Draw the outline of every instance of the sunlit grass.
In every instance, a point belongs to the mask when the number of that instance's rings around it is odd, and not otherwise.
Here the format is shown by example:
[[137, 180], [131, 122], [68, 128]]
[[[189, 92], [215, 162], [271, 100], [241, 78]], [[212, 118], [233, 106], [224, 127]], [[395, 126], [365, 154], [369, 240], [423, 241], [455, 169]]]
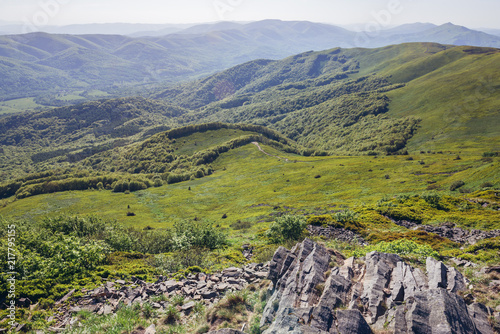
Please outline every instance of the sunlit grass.
[[[157, 228], [171, 226], [173, 222], [185, 219], [204, 218], [226, 227], [240, 220], [258, 222], [277, 210], [286, 210], [293, 213], [310, 214], [339, 209], [344, 206], [356, 206], [364, 204], [374, 204], [381, 198], [398, 194], [417, 194], [425, 191], [431, 183], [444, 194], [448, 194], [450, 184], [457, 180], [465, 180], [465, 189], [478, 190], [481, 184], [487, 181], [492, 182], [497, 186], [500, 175], [498, 158], [494, 158], [493, 162], [482, 161], [479, 156], [466, 155], [455, 161], [457, 154], [414, 154], [411, 161], [407, 156], [355, 157], [305, 157], [287, 154], [262, 144], [265, 151], [277, 156], [286, 157], [289, 161], [264, 155], [253, 145], [247, 145], [223, 154], [213, 165], [215, 173], [206, 177], [128, 194], [105, 191], [76, 191], [36, 196], [16, 201], [0, 209], [0, 216], [32, 219], [63, 214], [97, 214], [106, 219], [114, 219], [127, 226], [142, 228], [146, 226]], [[128, 211], [134, 212], [136, 216], [127, 216]]]

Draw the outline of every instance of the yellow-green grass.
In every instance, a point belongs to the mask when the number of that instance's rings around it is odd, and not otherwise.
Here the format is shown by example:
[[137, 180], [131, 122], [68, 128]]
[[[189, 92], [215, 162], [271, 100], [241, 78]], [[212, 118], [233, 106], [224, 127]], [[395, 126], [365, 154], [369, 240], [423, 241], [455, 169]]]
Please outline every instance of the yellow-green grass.
[[390, 114], [398, 117], [411, 115], [422, 118], [421, 126], [414, 137], [409, 142], [409, 149], [454, 150], [475, 152], [500, 150], [500, 122], [497, 115], [500, 108], [500, 100], [497, 93], [500, 86], [500, 53], [486, 53], [484, 54], [470, 55], [455, 61], [417, 79], [412, 81], [405, 87], [388, 93], [392, 101], [390, 105]]
[[34, 98], [22, 98], [20, 99], [13, 99], [15, 100], [4, 101], [0, 102], [0, 115], [5, 114], [23, 112], [27, 110], [36, 108], [42, 106], [34, 102]]
[[[372, 205], [382, 198], [399, 194], [416, 194], [425, 192], [431, 181], [440, 189], [442, 194], [450, 194], [449, 187], [453, 181], [463, 180], [467, 189], [478, 190], [483, 182], [491, 182], [499, 188], [500, 173], [499, 158], [493, 158], [493, 162], [482, 161], [479, 156], [467, 155], [456, 161], [456, 154], [415, 154], [412, 161], [406, 156], [386, 156], [377, 158], [364, 156], [348, 157], [302, 157], [279, 152], [268, 146], [262, 145], [263, 149], [271, 154], [289, 158], [289, 162], [265, 155], [252, 144], [224, 153], [214, 164], [215, 174], [203, 178], [127, 194], [104, 191], [78, 191], [41, 195], [15, 201], [0, 209], [0, 214], [6, 218], [19, 218], [34, 219], [62, 214], [95, 214], [108, 219], [114, 219], [127, 226], [142, 228], [148, 226], [158, 228], [171, 226], [175, 221], [198, 218], [211, 220], [225, 228], [239, 220], [252, 222], [252, 232], [267, 227], [270, 213], [287, 208], [291, 212], [304, 214], [321, 213], [330, 210], [338, 210], [344, 206]], [[136, 216], [126, 216], [128, 211], [134, 212]], [[225, 213], [228, 218], [221, 218]]]
[[237, 137], [256, 133], [247, 131], [228, 129], [219, 129], [217, 130], [212, 130], [204, 132], [200, 132], [194, 133], [188, 136], [179, 138], [172, 146], [175, 150], [176, 155], [192, 155], [198, 151], [204, 150], [216, 146], [223, 144]]
[[498, 115], [500, 108], [500, 100], [497, 95], [500, 88], [500, 50], [491, 48], [474, 48], [466, 46], [448, 46], [431, 43], [412, 43], [408, 44], [394, 45], [376, 49], [355, 49], [345, 50], [346, 55], [353, 56], [359, 61], [360, 69], [359, 73], [352, 75], [353, 78], [374, 73], [388, 78], [395, 83], [406, 83], [406, 86], [386, 93], [391, 100], [389, 107], [389, 115], [397, 118], [409, 116], [419, 117], [422, 121], [416, 134], [408, 143], [408, 150], [451, 150], [476, 152], [500, 150], [500, 121]]

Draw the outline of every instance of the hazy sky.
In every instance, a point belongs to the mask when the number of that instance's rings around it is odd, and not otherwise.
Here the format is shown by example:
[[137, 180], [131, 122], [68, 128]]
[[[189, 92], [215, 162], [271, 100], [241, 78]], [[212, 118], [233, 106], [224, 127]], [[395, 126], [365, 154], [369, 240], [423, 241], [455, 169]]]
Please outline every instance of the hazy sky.
[[473, 28], [483, 27], [500, 28], [500, 0], [324, 0], [133, 0], [0, 0], [0, 21], [32, 23], [37, 26], [50, 25], [64, 25], [86, 23], [122, 22], [141, 23], [186, 23], [211, 22], [224, 20], [235, 21], [251, 21], [264, 19], [305, 20], [342, 25], [357, 24], [366, 24], [377, 21], [387, 26], [418, 22], [428, 22], [439, 24], [448, 22]]

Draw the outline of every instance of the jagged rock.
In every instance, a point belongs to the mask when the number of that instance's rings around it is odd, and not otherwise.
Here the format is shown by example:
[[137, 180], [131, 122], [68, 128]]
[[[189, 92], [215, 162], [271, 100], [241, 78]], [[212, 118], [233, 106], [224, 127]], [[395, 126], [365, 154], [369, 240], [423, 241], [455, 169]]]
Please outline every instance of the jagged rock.
[[489, 288], [496, 292], [500, 292], [500, 280], [492, 280], [489, 284]]
[[462, 259], [454, 258], [449, 259], [458, 266], [462, 266], [466, 268], [469, 267], [475, 267], [478, 265], [474, 263]]
[[69, 299], [76, 290], [74, 289], [73, 289], [70, 291], [58, 301], [54, 304], [58, 305], [63, 303]]
[[206, 291], [201, 291], [200, 294], [204, 299], [211, 299], [217, 297], [218, 293], [214, 291], [204, 290]]
[[485, 272], [486, 274], [495, 273], [499, 273], [500, 275], [500, 266], [491, 266], [493, 267], [489, 267], [485, 268]]
[[286, 271], [293, 260], [293, 258], [289, 257], [290, 251], [281, 246], [280, 246], [275, 253], [270, 263], [270, 266], [268, 278], [275, 283], [281, 277], [281, 273]]
[[182, 304], [181, 310], [184, 311], [188, 311], [195, 307], [195, 302], [192, 301], [187, 303], [183, 305]]
[[371, 334], [372, 331], [367, 323], [361, 314], [358, 310], [340, 310], [336, 312], [337, 323], [336, 327], [339, 334]]
[[372, 252], [366, 255], [366, 272], [363, 287], [363, 292], [360, 298], [363, 303], [366, 307], [365, 317], [370, 324], [375, 323], [378, 318], [385, 313], [387, 307], [385, 304], [384, 287], [388, 285], [392, 270], [396, 267], [397, 263], [401, 261], [400, 257], [394, 254], [387, 254], [375, 252]]
[[73, 308], [72, 306], [69, 310], [70, 313], [77, 313], [81, 311], [82, 309], [81, 307], [75, 306]]
[[232, 267], [230, 268], [226, 268], [228, 269], [223, 270], [222, 275], [225, 277], [237, 277], [241, 276], [242, 272], [242, 270], [238, 268]]
[[429, 283], [429, 289], [440, 288], [447, 288], [447, 269], [445, 265], [441, 262], [429, 257], [426, 262], [426, 267]]
[[343, 305], [347, 305], [348, 301], [348, 295], [351, 285], [351, 281], [341, 276], [337, 275], [330, 275], [325, 284], [323, 293], [319, 301], [318, 305], [327, 307], [329, 306], [335, 308], [340, 307]]
[[[466, 290], [467, 284], [466, 280], [460, 272], [432, 258], [427, 259], [427, 277], [422, 271], [407, 264], [397, 255], [371, 252], [364, 259], [364, 264], [351, 258], [344, 261], [342, 266], [329, 269], [328, 265], [333, 255], [323, 247], [307, 239], [290, 250], [279, 248], [269, 266], [269, 278], [274, 282], [260, 323], [263, 334], [300, 333], [370, 333], [374, 330], [391, 332], [400, 334], [421, 333], [439, 334], [449, 333], [466, 334], [488, 334], [493, 333], [487, 318], [495, 314], [481, 304], [474, 303], [468, 307], [464, 299], [456, 293]], [[330, 275], [325, 277], [328, 270]]]
[[488, 319], [490, 315], [489, 310], [482, 304], [478, 303], [474, 303], [468, 306], [468, 310], [471, 317], [479, 334], [494, 334], [494, 332], [490, 325]]
[[148, 327], [147, 327], [144, 333], [145, 334], [156, 334], [156, 328], [154, 324], [152, 324]]
[[407, 301], [407, 311], [405, 315], [407, 326], [407, 331], [401, 333], [431, 333], [436, 334], [455, 333], [459, 334], [474, 333], [478, 333], [474, 324], [468, 313], [467, 307], [463, 298], [442, 288], [431, 289], [417, 293], [414, 298]]
[[266, 272], [255, 272], [254, 275], [256, 278], [261, 279], [266, 279], [268, 275], [268, 273]]

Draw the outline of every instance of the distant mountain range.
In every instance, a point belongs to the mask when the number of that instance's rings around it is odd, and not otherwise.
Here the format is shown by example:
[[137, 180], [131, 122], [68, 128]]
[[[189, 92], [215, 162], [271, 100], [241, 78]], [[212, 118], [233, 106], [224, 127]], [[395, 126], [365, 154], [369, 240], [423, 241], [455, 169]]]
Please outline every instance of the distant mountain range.
[[409, 42], [434, 42], [442, 44], [483, 46], [500, 48], [500, 37], [448, 23], [440, 26], [423, 23], [411, 24], [374, 33], [355, 32], [332, 25], [301, 21], [264, 20], [250, 23], [224, 22], [192, 26], [158, 26], [112, 25], [68, 26], [63, 29], [82, 32], [86, 29], [108, 29], [130, 33], [140, 28], [158, 32], [177, 31], [161, 36], [131, 37], [120, 34], [110, 35], [90, 34], [81, 35], [37, 33], [0, 36], [0, 99], [6, 100], [25, 97], [34, 97], [66, 91], [78, 91], [92, 89], [108, 90], [153, 83], [171, 83], [207, 75], [255, 59], [279, 59], [295, 54], [311, 50], [323, 50], [338, 47], [378, 47]]

